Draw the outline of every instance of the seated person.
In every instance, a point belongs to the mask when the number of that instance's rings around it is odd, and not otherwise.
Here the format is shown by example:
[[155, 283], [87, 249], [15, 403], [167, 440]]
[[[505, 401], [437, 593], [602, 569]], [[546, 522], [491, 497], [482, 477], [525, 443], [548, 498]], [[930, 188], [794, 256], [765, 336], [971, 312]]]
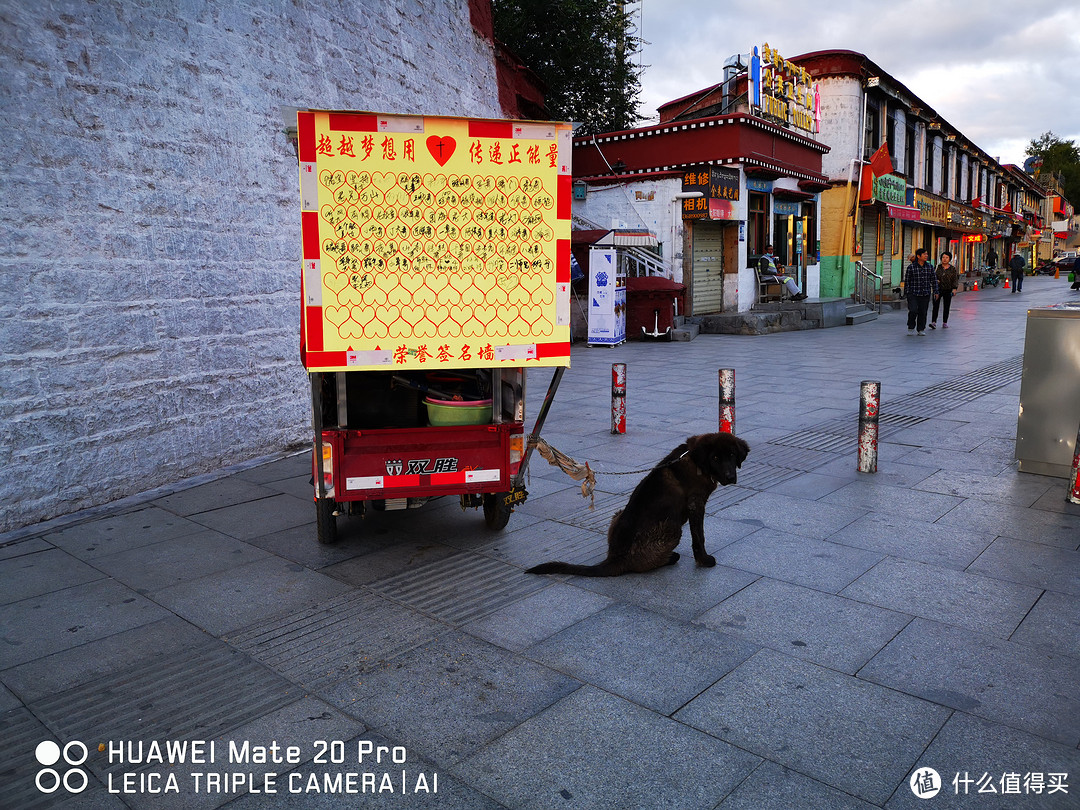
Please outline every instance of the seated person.
[[802, 300], [806, 298], [806, 294], [801, 292], [793, 279], [783, 273], [782, 265], [780, 265], [777, 258], [773, 253], [773, 245], [766, 245], [766, 253], [761, 256], [759, 262], [759, 274], [762, 281], [773, 281], [784, 284], [792, 300]]

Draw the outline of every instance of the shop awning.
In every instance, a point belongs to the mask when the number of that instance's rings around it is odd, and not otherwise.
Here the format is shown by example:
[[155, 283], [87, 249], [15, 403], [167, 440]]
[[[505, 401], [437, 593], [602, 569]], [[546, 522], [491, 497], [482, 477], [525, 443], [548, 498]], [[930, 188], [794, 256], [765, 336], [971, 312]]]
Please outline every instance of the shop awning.
[[587, 244], [602, 247], [622, 247], [627, 246], [658, 247], [658, 239], [656, 234], [644, 229], [612, 229], [610, 230], [580, 230], [572, 232], [572, 243], [577, 244]]
[[911, 206], [904, 206], [891, 204], [887, 204], [888, 216], [895, 219], [906, 220], [921, 220], [921, 212], [919, 208]]

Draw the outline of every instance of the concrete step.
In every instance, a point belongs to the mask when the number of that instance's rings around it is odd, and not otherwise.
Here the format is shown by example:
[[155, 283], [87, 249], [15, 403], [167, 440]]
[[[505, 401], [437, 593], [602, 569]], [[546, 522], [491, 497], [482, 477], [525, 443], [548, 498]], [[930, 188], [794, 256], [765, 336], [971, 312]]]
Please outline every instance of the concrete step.
[[878, 312], [863, 305], [847, 305], [845, 312], [845, 321], [847, 325], [854, 325], [878, 319]]
[[690, 342], [700, 333], [700, 328], [698, 324], [694, 323], [684, 323], [673, 328], [671, 335], [671, 341]]

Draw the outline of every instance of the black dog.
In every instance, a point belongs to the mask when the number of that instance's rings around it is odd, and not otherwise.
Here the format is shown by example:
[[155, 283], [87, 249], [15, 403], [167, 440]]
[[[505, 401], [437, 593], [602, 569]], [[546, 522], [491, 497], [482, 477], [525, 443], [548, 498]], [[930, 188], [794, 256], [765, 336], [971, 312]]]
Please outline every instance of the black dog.
[[737, 470], [750, 452], [745, 441], [725, 432], [690, 437], [659, 463], [634, 489], [625, 508], [615, 514], [608, 531], [608, 555], [605, 561], [593, 566], [574, 565], [562, 562], [549, 562], [528, 569], [528, 573], [543, 574], [567, 573], [588, 576], [614, 576], [631, 572], [644, 572], [675, 563], [680, 557], [674, 550], [680, 542], [683, 524], [690, 522], [693, 555], [698, 565], [712, 568], [716, 559], [705, 552], [704, 521], [706, 501], [718, 485], [736, 484]]

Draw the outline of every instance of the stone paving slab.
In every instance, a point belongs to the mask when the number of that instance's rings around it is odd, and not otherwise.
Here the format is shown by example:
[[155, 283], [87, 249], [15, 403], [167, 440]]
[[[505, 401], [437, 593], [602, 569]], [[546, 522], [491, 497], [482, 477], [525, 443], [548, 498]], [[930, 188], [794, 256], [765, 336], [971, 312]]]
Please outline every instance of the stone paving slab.
[[241, 565], [153, 592], [151, 596], [155, 602], [215, 635], [220, 635], [252, 625], [259, 620], [304, 609], [319, 601], [345, 592], [349, 587], [333, 579], [277, 557], [270, 556], [263, 560]]
[[464, 633], [450, 633], [387, 662], [384, 666], [325, 690], [323, 697], [331, 704], [406, 745], [409, 750], [445, 769], [580, 687], [580, 681], [539, 664], [521, 659], [502, 649]]
[[921, 563], [892, 559], [885, 559], [842, 591], [842, 596], [894, 610], [1008, 639], [1041, 595], [1041, 590], [970, 573], [937, 568]]
[[557, 807], [609, 808], [617, 810], [666, 807], [711, 808], [734, 789], [760, 761], [757, 756], [601, 690], [586, 686], [529, 720], [459, 764], [453, 771], [507, 807], [541, 810]]
[[895, 558], [920, 562], [942, 568], [965, 570], [993, 541], [994, 535], [929, 521], [921, 516], [908, 516], [892, 514], [872, 513], [859, 518], [827, 538], [831, 542], [876, 551]]
[[883, 559], [882, 554], [766, 528], [724, 548], [716, 556], [718, 564], [825, 591], [837, 593]]
[[235, 540], [217, 532], [206, 530], [189, 535], [103, 556], [93, 561], [97, 568], [140, 593], [156, 591], [246, 564], [270, 559], [271, 555], [249, 544]]
[[696, 621], [719, 631], [780, 652], [853, 675], [890, 641], [912, 618], [906, 614], [763, 577], [700, 616]]
[[510, 651], [521, 652], [603, 609], [613, 602], [610, 598], [560, 582], [556, 583], [523, 599], [467, 624], [462, 629], [469, 633]]
[[713, 631], [705, 627], [683, 624], [635, 606], [614, 605], [585, 619], [529, 649], [525, 653], [529, 658], [663, 714], [670, 715], [757, 651], [757, 646]]
[[0, 604], [7, 604], [48, 593], [59, 589], [88, 583], [106, 577], [101, 571], [54, 547], [50, 547], [38, 552], [0, 560], [0, 578], [4, 578], [6, 586], [0, 594]]
[[196, 533], [202, 531], [203, 526], [154, 506], [147, 507], [68, 527], [56, 532], [43, 535], [45, 541], [68, 552], [74, 556], [85, 561], [91, 561], [97, 557]]
[[917, 697], [1023, 730], [1044, 738], [1073, 747], [1080, 743], [1080, 692], [1077, 688], [1080, 661], [1062, 655], [1032, 654], [1023, 645], [963, 629], [916, 618], [859, 673], [859, 677]]
[[776, 763], [765, 761], [726, 799], [719, 805], [718, 810], [790, 810], [794, 808], [827, 808], [831, 810], [873, 810], [875, 806]]
[[[905, 783], [885, 806], [890, 810], [903, 810], [939, 806], [977, 809], [1038, 808], [1042, 810], [1073, 810], [1077, 802], [1071, 775], [1080, 773], [1080, 751], [1021, 731], [956, 711], [921, 757], [915, 770], [929, 766], [941, 775], [942, 792], [931, 800], [918, 797]], [[1068, 792], [1049, 792], [1047, 776], [1052, 773], [1070, 774]]]
[[3, 629], [4, 643], [0, 650], [0, 671], [167, 617], [169, 613], [163, 607], [131, 591], [113, 580], [102, 579], [89, 583], [67, 588], [59, 595], [55, 593], [39, 595], [0, 607], [0, 625]]
[[1080, 596], [1080, 551], [1064, 549], [1026, 541], [1007, 538], [1000, 538], [987, 548], [968, 570], [1011, 582], [1021, 583], [1038, 588]]
[[788, 767], [873, 804], [884, 803], [946, 721], [950, 712], [944, 707], [764, 649], [675, 714], [676, 719], [772, 761]]
[[1080, 660], [1080, 597], [1052, 592], [1045, 592], [1009, 640], [1038, 646], [1050, 651], [1054, 651]]

